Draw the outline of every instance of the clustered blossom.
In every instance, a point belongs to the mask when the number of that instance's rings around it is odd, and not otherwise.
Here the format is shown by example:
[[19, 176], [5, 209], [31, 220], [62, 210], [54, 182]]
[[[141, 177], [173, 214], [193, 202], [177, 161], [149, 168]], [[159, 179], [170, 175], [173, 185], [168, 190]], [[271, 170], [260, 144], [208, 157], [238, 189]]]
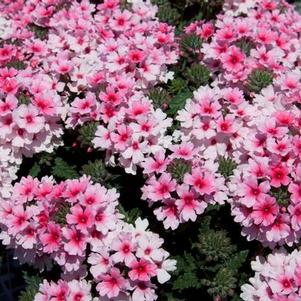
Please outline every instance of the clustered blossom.
[[219, 161], [225, 158], [234, 160], [238, 164], [242, 161], [241, 155], [245, 136], [247, 136], [249, 130], [247, 124], [251, 107], [244, 97], [243, 92], [236, 88], [228, 88], [222, 89], [205, 86], [194, 92], [193, 99], [188, 100], [183, 110], [179, 111], [176, 118], [180, 123], [180, 128], [174, 133], [174, 142], [166, 152], [157, 152], [154, 157], [146, 159], [143, 165], [145, 174], [149, 177], [143, 189], [143, 199], [147, 199], [150, 204], [159, 204], [160, 207], [155, 209], [155, 214], [159, 220], [164, 220], [165, 227], [175, 229], [181, 223], [190, 220], [195, 221], [197, 216], [203, 213], [208, 204], [222, 204], [227, 200], [228, 190], [225, 184], [225, 180], [219, 171]]
[[85, 301], [100, 300], [98, 299], [92, 299], [91, 290], [91, 284], [85, 280], [73, 280], [69, 282], [60, 279], [57, 283], [53, 282], [54, 281], [49, 282], [45, 280], [40, 285], [39, 289], [39, 293], [37, 293], [33, 301], [61, 300], [70, 300]]
[[[0, 52], [0, 144], [1, 150], [0, 167], [0, 181], [1, 195], [9, 193], [10, 183], [15, 179], [15, 175], [22, 161], [22, 156], [30, 157], [36, 153], [44, 151], [50, 152], [61, 143], [60, 138], [63, 133], [62, 122], [66, 113], [65, 100], [58, 94], [62, 91], [64, 84], [44, 67], [43, 57], [48, 54], [47, 43], [35, 37], [27, 27], [33, 20], [33, 10], [28, 14], [34, 2], [23, 5], [22, 1], [15, 1], [13, 5], [10, 1], [5, 1], [0, 3], [0, 37], [1, 41]], [[40, 5], [35, 8], [39, 9]]]
[[193, 23], [186, 28], [186, 34], [195, 34], [204, 40], [199, 56], [201, 61], [211, 69], [213, 78], [221, 86], [246, 87], [246, 82], [249, 76], [256, 70], [267, 70], [273, 74], [275, 86], [279, 87], [291, 97], [287, 101], [296, 101], [300, 102], [300, 94], [299, 96], [300, 84], [298, 82], [300, 75], [298, 68], [300, 64], [300, 48], [301, 42], [299, 37], [301, 29], [301, 17], [293, 7], [288, 5], [285, 1], [250, 1], [233, 1], [238, 5], [230, 5], [230, 1], [226, 1], [224, 14], [219, 15], [215, 24], [200, 22]]
[[173, 28], [167, 24], [159, 22], [155, 16], [157, 8], [148, 1], [138, 1], [131, 3], [130, 9], [123, 9], [118, 1], [105, 1], [97, 6], [91, 4], [87, 1], [75, 2], [69, 8], [60, 10], [49, 20], [49, 52], [45, 61], [50, 72], [65, 79], [69, 93], [75, 93], [76, 97], [69, 105], [66, 123], [67, 127], [72, 127], [80, 126], [88, 122], [95, 122], [100, 123], [93, 142], [96, 149], [106, 150], [108, 163], [115, 164], [116, 159], [129, 173], [135, 173], [136, 168], [146, 155], [164, 147], [166, 138], [162, 137], [171, 122], [160, 109], [155, 109], [149, 99], [142, 93], [147, 93], [148, 89], [159, 82], [165, 82], [172, 77], [172, 72], [168, 72], [167, 65], [175, 63], [178, 57]]
[[254, 117], [249, 123], [251, 129], [244, 143], [244, 152], [247, 156], [246, 160], [240, 165], [231, 179], [230, 190], [233, 197], [231, 201], [232, 207], [232, 213], [235, 217], [235, 221], [239, 222], [243, 227], [243, 233], [249, 240], [256, 239], [272, 247], [276, 244], [291, 243], [300, 240], [300, 225], [301, 169], [300, 154], [301, 138], [300, 131], [301, 117], [300, 110], [295, 106], [286, 107], [281, 104], [281, 95], [274, 94], [273, 102], [269, 101], [268, 94], [273, 94], [272, 87], [263, 90], [261, 95], [255, 97], [252, 104]]
[[[52, 178], [44, 177], [40, 181], [29, 176], [16, 183], [13, 188], [12, 196], [7, 199], [2, 199], [0, 203], [0, 220], [1, 232], [0, 237], [4, 245], [15, 251], [15, 256], [23, 263], [31, 263], [42, 268], [49, 268], [52, 260], [61, 267], [63, 280], [71, 281], [78, 278], [83, 279], [90, 274], [93, 278], [93, 282], [99, 295], [111, 299], [122, 295], [133, 300], [156, 300], [155, 285], [151, 280], [156, 276], [158, 283], [164, 283], [171, 277], [167, 272], [175, 269], [175, 260], [168, 259], [169, 255], [162, 247], [163, 241], [158, 235], [147, 230], [148, 224], [146, 220], [138, 219], [134, 226], [124, 222], [116, 207], [118, 203], [118, 194], [115, 189], [106, 189], [99, 184], [93, 184], [88, 177], [84, 176], [80, 179], [70, 180], [56, 184]], [[51, 293], [51, 288], [46, 290], [45, 296]]]
[[252, 262], [252, 268], [255, 272], [255, 276], [249, 279], [250, 283], [242, 285], [242, 293], [240, 297], [245, 301], [255, 301], [259, 300], [274, 301], [297, 301], [301, 299], [301, 263], [300, 259], [301, 252], [295, 249], [292, 253], [288, 253], [283, 249], [275, 251], [266, 258], [261, 257], [257, 257], [255, 261]]

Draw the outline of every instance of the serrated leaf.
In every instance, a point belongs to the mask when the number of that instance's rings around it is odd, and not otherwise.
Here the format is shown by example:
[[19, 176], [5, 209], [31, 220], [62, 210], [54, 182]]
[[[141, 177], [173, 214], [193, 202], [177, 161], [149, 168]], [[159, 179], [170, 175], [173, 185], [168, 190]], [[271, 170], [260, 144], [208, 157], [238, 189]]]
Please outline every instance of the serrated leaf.
[[56, 177], [62, 179], [71, 179], [78, 178], [79, 176], [78, 172], [76, 170], [76, 166], [72, 165], [70, 165], [65, 161], [61, 158], [56, 158], [54, 162], [54, 166], [52, 168], [52, 174]]
[[29, 176], [30, 175], [33, 177], [37, 177], [41, 171], [41, 167], [40, 166], [36, 161], [33, 166], [31, 168], [29, 172]]
[[179, 110], [183, 109], [185, 105], [188, 98], [191, 98], [192, 94], [190, 91], [185, 91], [187, 92], [182, 92], [173, 97], [169, 104], [169, 108], [168, 113], [171, 115], [175, 115]]
[[22, 70], [26, 69], [27, 65], [22, 61], [15, 60], [8, 62], [6, 65], [7, 68], [15, 68], [17, 70]]
[[124, 215], [127, 222], [131, 224], [134, 224], [138, 217], [142, 216], [142, 211], [138, 208], [134, 208], [129, 210], [125, 210], [123, 206], [120, 203], [118, 206], [120, 212]]
[[27, 285], [26, 289], [24, 291], [23, 290], [19, 296], [18, 301], [32, 301], [37, 293], [39, 289], [39, 286], [42, 281], [42, 280], [38, 275], [30, 276], [27, 272], [23, 272], [23, 277]]
[[89, 122], [81, 127], [79, 130], [79, 138], [80, 142], [84, 145], [92, 145], [92, 142], [91, 142], [95, 137], [95, 133], [99, 124], [98, 122]]
[[246, 261], [247, 257], [249, 253], [249, 251], [248, 250], [244, 250], [240, 252], [231, 256], [226, 262], [228, 268], [234, 270], [238, 270]]
[[173, 283], [173, 289], [175, 290], [182, 291], [186, 289], [195, 288], [199, 288], [201, 284], [198, 277], [196, 273], [191, 272], [187, 272], [179, 276]]

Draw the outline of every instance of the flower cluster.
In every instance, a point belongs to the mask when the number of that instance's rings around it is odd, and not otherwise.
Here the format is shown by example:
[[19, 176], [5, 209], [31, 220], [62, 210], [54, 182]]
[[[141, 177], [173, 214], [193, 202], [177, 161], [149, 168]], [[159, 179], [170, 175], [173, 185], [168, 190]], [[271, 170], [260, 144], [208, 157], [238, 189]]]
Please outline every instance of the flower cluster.
[[255, 272], [255, 276], [249, 279], [250, 284], [244, 284], [242, 287], [242, 292], [241, 296], [242, 300], [247, 301], [265, 300], [268, 301], [298, 301], [301, 297], [301, 270], [300, 251], [296, 250], [288, 254], [283, 248], [282, 250], [274, 251], [273, 254], [268, 255], [267, 259], [258, 256], [255, 261], [252, 262], [252, 268]]
[[301, 115], [299, 109], [295, 106], [286, 107], [281, 104], [282, 98], [273, 92], [274, 88], [270, 87], [263, 90], [262, 94], [254, 97], [252, 105], [254, 117], [249, 122], [250, 130], [243, 146], [246, 159], [238, 168], [231, 180], [230, 188], [232, 197], [232, 213], [235, 217], [235, 221], [239, 222], [243, 227], [243, 233], [249, 240], [256, 239], [272, 247], [277, 243], [279, 244], [296, 242], [300, 237], [300, 212], [301, 173], [300, 150], [301, 142], [300, 129]]
[[91, 288], [91, 284], [85, 280], [73, 280], [69, 282], [60, 279], [57, 283], [53, 282], [54, 281], [49, 282], [45, 280], [40, 285], [39, 289], [39, 293], [36, 294], [34, 301], [39, 301], [62, 300], [67, 300], [88, 301], [92, 301]]
[[136, 167], [143, 159], [145, 154], [151, 153], [165, 144], [162, 135], [171, 122], [160, 109], [154, 109], [151, 101], [142, 94], [159, 82], [165, 82], [172, 77], [172, 72], [168, 72], [167, 65], [175, 63], [178, 55], [177, 47], [172, 27], [158, 21], [155, 17], [157, 9], [148, 1], [134, 1], [128, 9], [123, 9], [118, 1], [105, 1], [97, 6], [90, 4], [87, 0], [80, 3], [74, 2], [70, 8], [60, 10], [49, 21], [49, 53], [45, 62], [51, 73], [64, 78], [69, 95], [75, 95], [70, 103], [66, 123], [67, 127], [81, 126], [87, 122], [100, 122], [94, 142], [94, 147], [107, 152], [107, 161], [114, 165], [115, 155], [121, 155], [117, 162], [125, 167], [128, 172], [135, 173]]
[[149, 178], [143, 188], [143, 199], [147, 199], [151, 204], [158, 203], [162, 205], [154, 211], [159, 220], [164, 220], [165, 227], [175, 229], [180, 223], [190, 220], [195, 221], [197, 216], [202, 213], [209, 204], [223, 204], [227, 197], [228, 192], [222, 172], [221, 166], [225, 160], [237, 164], [242, 161], [242, 152], [244, 137], [248, 135], [249, 128], [246, 126], [250, 116], [248, 112], [251, 108], [250, 104], [245, 100], [243, 92], [236, 88], [228, 88], [222, 89], [205, 86], [194, 92], [193, 99], [188, 100], [184, 109], [179, 112], [176, 118], [180, 123], [180, 129], [174, 133], [175, 142], [170, 146], [168, 152], [159, 152], [152, 158], [147, 158], [143, 164], [144, 172]]
[[[88, 177], [84, 176], [76, 180], [69, 180], [56, 184], [52, 178], [45, 177], [40, 180], [30, 177], [24, 178], [14, 185], [12, 196], [6, 200], [1, 200], [0, 218], [2, 231], [0, 236], [3, 244], [15, 250], [15, 256], [23, 263], [31, 263], [41, 267], [49, 267], [52, 260], [61, 267], [64, 279], [69, 280], [88, 277], [88, 270], [93, 277], [99, 295], [114, 298], [121, 294], [129, 297], [132, 292], [137, 300], [156, 300], [156, 295], [154, 290], [155, 286], [151, 281], [155, 276], [161, 284], [165, 282], [171, 277], [167, 272], [175, 269], [175, 261], [168, 259], [169, 253], [162, 248], [163, 240], [157, 235], [147, 230], [148, 224], [146, 220], [137, 219], [135, 226], [122, 222], [122, 215], [117, 211], [118, 195], [115, 189], [108, 190], [99, 184], [92, 184]], [[149, 295], [153, 297], [142, 297]]]
[[243, 87], [251, 92], [257, 92], [254, 86], [247, 84], [251, 80], [255, 81], [258, 77], [258, 72], [266, 72], [271, 78], [275, 85], [279, 87], [289, 95], [288, 101], [300, 101], [300, 96], [298, 92], [300, 88], [298, 67], [300, 64], [300, 41], [299, 36], [301, 29], [301, 16], [290, 6], [284, 1], [255, 1], [226, 1], [224, 14], [218, 16], [218, 19], [214, 26], [210, 23], [198, 22], [189, 25], [186, 29], [187, 34], [195, 34], [204, 40], [201, 51], [199, 55], [201, 60], [212, 70], [212, 76], [218, 83], [218, 85]]

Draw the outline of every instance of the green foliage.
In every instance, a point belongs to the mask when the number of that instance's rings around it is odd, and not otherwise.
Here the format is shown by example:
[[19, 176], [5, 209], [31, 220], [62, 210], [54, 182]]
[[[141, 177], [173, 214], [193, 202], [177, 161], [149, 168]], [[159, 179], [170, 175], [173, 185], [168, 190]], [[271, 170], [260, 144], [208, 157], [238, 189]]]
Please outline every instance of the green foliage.
[[35, 37], [35, 38], [43, 40], [47, 38], [48, 34], [48, 29], [44, 27], [39, 26], [33, 23], [32, 23], [28, 25], [29, 29], [34, 33]]
[[39, 173], [41, 172], [41, 168], [39, 164], [36, 161], [29, 171], [29, 175], [33, 177], [38, 177]]
[[27, 286], [25, 290], [21, 292], [21, 293], [19, 296], [18, 301], [32, 301], [34, 300], [34, 296], [38, 293], [39, 288], [39, 284], [43, 281], [42, 280], [38, 274], [32, 275], [30, 275], [26, 272], [24, 272], [23, 275], [24, 280]]
[[181, 92], [174, 96], [170, 102], [169, 105], [169, 109], [168, 111], [169, 115], [176, 115], [176, 114], [179, 110], [183, 109], [186, 103], [187, 99], [192, 97], [192, 92], [188, 91], [184, 91], [186, 92]]
[[168, 165], [167, 170], [178, 183], [182, 183], [185, 174], [190, 172], [192, 167], [190, 162], [183, 159], [175, 159]]
[[[218, 296], [224, 298], [235, 295], [239, 290], [241, 283], [240, 278], [241, 270], [247, 259], [249, 252], [248, 250], [240, 250], [232, 241], [225, 230], [218, 230], [213, 227], [211, 221], [211, 216], [203, 217], [203, 219], [200, 225], [197, 244], [192, 242], [192, 247], [190, 252], [185, 251], [183, 254], [176, 256], [178, 262], [177, 267], [173, 277], [174, 280], [172, 286], [174, 291], [179, 293], [185, 296], [187, 291], [191, 292], [195, 291], [195, 295], [199, 295], [199, 292], [207, 292], [210, 296], [214, 297]], [[219, 209], [212, 208], [214, 214], [218, 214]], [[217, 222], [216, 216], [213, 221]]]
[[13, 68], [17, 70], [22, 70], [26, 69], [27, 65], [26, 66], [25, 62], [17, 60], [15, 60], [8, 62], [6, 65], [7, 68]]
[[234, 294], [234, 290], [236, 286], [236, 280], [235, 276], [234, 271], [227, 268], [221, 268], [217, 273], [212, 281], [207, 281], [204, 283], [208, 288], [208, 293], [213, 296], [218, 296], [224, 298], [228, 296], [232, 296]]
[[165, 104], [167, 104], [170, 97], [167, 91], [161, 87], [156, 87], [149, 90], [147, 97], [148, 96], [153, 102], [153, 104], [155, 108], [159, 108], [164, 109]]
[[277, 203], [281, 206], [287, 208], [290, 203], [290, 194], [287, 187], [286, 186], [282, 186], [278, 188], [273, 187], [270, 192], [271, 195], [276, 198]]
[[70, 211], [71, 204], [67, 202], [62, 202], [58, 204], [58, 208], [54, 217], [54, 221], [62, 226], [65, 226], [66, 224], [66, 217], [67, 215]]
[[169, 92], [173, 94], [176, 94], [183, 91], [187, 91], [188, 89], [188, 84], [187, 80], [183, 79], [180, 77], [178, 77], [171, 81], [169, 86], [168, 87]]
[[200, 233], [199, 237], [199, 241], [196, 246], [200, 254], [201, 254], [205, 257], [207, 261], [214, 261], [225, 260], [234, 252], [235, 248], [231, 243], [230, 239], [225, 231], [217, 231], [210, 229], [205, 232]]
[[200, 86], [209, 84], [210, 76], [210, 72], [208, 68], [204, 65], [198, 64], [194, 64], [189, 68], [187, 69], [186, 74], [187, 79], [192, 83], [195, 88], [197, 88]]
[[173, 289], [177, 291], [181, 292], [186, 289], [193, 288], [198, 288], [200, 287], [200, 283], [198, 275], [198, 266], [199, 264], [194, 257], [190, 253], [184, 252], [184, 254], [175, 258], [177, 261], [177, 270], [175, 271], [175, 275], [176, 279], [173, 283]]
[[18, 100], [19, 104], [24, 104], [28, 105], [30, 102], [30, 97], [24, 93], [21, 92], [18, 97]]
[[237, 163], [230, 158], [227, 158], [223, 157], [219, 159], [219, 163], [218, 172], [222, 175], [227, 179], [232, 175], [233, 175], [235, 168], [236, 170], [237, 164]]
[[63, 179], [71, 179], [78, 178], [79, 176], [78, 172], [76, 170], [76, 166], [74, 165], [70, 165], [65, 161], [61, 158], [57, 157], [54, 161], [54, 165], [52, 167], [52, 173], [56, 178]]
[[78, 138], [82, 145], [84, 145], [88, 146], [92, 145], [92, 141], [94, 138], [95, 137], [95, 133], [99, 124], [99, 122], [89, 122], [80, 127], [79, 132], [79, 136]]
[[181, 50], [185, 53], [189, 55], [194, 54], [200, 50], [202, 46], [202, 41], [200, 37], [199, 37], [195, 34], [187, 34], [183, 36], [180, 42]]
[[82, 166], [82, 170], [81, 173], [90, 176], [93, 182], [100, 183], [103, 185], [107, 185], [110, 186], [110, 181], [114, 180], [118, 177], [117, 176], [110, 173], [107, 169], [103, 161], [101, 160], [97, 160], [93, 161], [90, 161], [86, 164]]
[[247, 85], [248, 89], [250, 92], [259, 93], [261, 92], [261, 90], [273, 83], [273, 74], [271, 71], [267, 70], [259, 69], [255, 69], [257, 70], [252, 71], [248, 78], [248, 82]]
[[159, 6], [160, 9], [159, 10], [157, 15], [160, 21], [168, 23], [173, 25], [177, 23], [181, 15], [180, 14], [177, 9], [173, 8], [168, 2]]
[[118, 207], [118, 208], [122, 215], [123, 214], [127, 223], [134, 224], [134, 223], [137, 219], [137, 218], [142, 216], [143, 215], [141, 210], [138, 208], [137, 207], [129, 210], [126, 210], [119, 202]]
[[234, 44], [238, 47], [247, 55], [245, 56], [249, 56], [251, 51], [251, 49], [255, 48], [255, 46], [253, 42], [252, 41], [245, 38], [243, 38], [239, 40]]

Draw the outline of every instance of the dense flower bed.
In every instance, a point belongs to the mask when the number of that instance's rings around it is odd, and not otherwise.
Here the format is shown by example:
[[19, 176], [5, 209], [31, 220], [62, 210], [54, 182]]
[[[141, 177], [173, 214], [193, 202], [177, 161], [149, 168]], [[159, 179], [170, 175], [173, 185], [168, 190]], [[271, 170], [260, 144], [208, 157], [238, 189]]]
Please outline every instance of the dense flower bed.
[[[241, 299], [246, 300], [299, 300], [300, 268], [297, 249], [301, 236], [301, 71], [301, 15], [285, 0], [257, 0], [193, 1], [129, 0], [82, 1], [44, 0], [3, 0], [0, 7], [0, 240], [21, 264], [29, 264], [42, 273], [39, 286], [29, 289], [31, 301], [127, 300], [131, 301], [176, 300], [206, 298], [239, 300], [240, 287], [253, 273], [248, 269], [251, 258], [260, 255], [252, 265], [255, 275], [242, 289]], [[228, 260], [226, 253], [234, 256]]]

